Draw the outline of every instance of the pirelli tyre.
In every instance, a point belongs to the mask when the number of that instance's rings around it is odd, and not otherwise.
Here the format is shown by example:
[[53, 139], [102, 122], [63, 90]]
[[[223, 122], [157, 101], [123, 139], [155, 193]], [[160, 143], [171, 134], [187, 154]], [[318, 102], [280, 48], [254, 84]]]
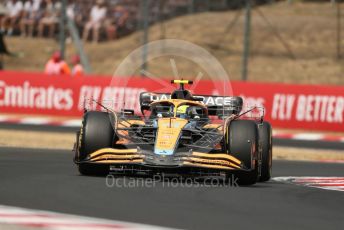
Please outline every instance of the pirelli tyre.
[[247, 171], [239, 171], [234, 174], [236, 177], [239, 185], [251, 185], [256, 183], [258, 178], [258, 162], [257, 158], [258, 150], [258, 129], [257, 125], [254, 121], [248, 120], [234, 120], [228, 125], [226, 139], [227, 137], [227, 149], [228, 153], [232, 155], [238, 159], [242, 161]]
[[260, 182], [264, 182], [270, 180], [272, 172], [272, 129], [271, 125], [267, 122], [263, 122], [263, 123], [258, 125], [259, 133], [259, 140], [261, 145], [262, 153], [261, 174], [260, 178], [259, 179]]
[[[99, 149], [104, 148], [112, 147], [114, 138], [114, 130], [111, 124], [109, 116], [106, 112], [91, 111], [84, 114], [82, 123], [82, 127], [80, 132], [79, 149], [77, 159], [81, 161], [86, 159], [88, 155]], [[109, 166], [97, 164], [87, 163], [80, 163], [78, 166], [80, 173], [84, 175], [103, 175], [108, 174], [109, 170]]]

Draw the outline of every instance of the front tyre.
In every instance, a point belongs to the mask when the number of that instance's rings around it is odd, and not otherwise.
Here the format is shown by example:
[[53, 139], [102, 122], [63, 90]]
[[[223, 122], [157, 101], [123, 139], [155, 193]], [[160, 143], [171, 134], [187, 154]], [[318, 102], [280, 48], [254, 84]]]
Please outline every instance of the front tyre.
[[[83, 118], [82, 126], [79, 137], [80, 139], [78, 154], [75, 158], [79, 161], [85, 160], [88, 156], [90, 154], [100, 149], [105, 148], [111, 148], [113, 144], [114, 136], [115, 135], [114, 130], [110, 121], [109, 114], [105, 112], [90, 111], [85, 114]], [[82, 175], [104, 175], [108, 174], [109, 170], [109, 166], [105, 165], [88, 163], [81, 163], [78, 165], [79, 171]]]
[[253, 121], [247, 120], [235, 120], [231, 121], [227, 128], [226, 143], [227, 141], [227, 152], [241, 161], [244, 165], [247, 171], [238, 171], [235, 175], [238, 179], [238, 185], [251, 185], [257, 183], [258, 173], [258, 162], [257, 158], [258, 134], [257, 124]]

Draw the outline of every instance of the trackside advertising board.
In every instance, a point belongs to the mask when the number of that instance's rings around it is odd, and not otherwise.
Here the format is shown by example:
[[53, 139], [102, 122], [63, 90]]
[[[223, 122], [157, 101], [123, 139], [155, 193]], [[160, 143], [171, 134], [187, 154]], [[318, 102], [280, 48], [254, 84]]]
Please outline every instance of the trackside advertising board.
[[[93, 103], [88, 104], [85, 98], [99, 101], [116, 110], [124, 108], [139, 111], [139, 93], [152, 91], [162, 93], [171, 92], [176, 86], [170, 84], [170, 79], [157, 81], [149, 78], [133, 77], [129, 79], [121, 77], [115, 78], [96, 76], [90, 76], [79, 78], [74, 78], [67, 76], [49, 76], [39, 73], [30, 73], [2, 71], [0, 75], [0, 113], [65, 116], [77, 117], [82, 115], [84, 106], [92, 107], [97, 110], [97, 105]], [[203, 80], [185, 88], [192, 89], [194, 94], [219, 96], [225, 94], [229, 96], [233, 95], [244, 97], [244, 106], [251, 106], [256, 105], [265, 107], [265, 118], [275, 127], [334, 131], [344, 132], [344, 86], [297, 85], [273, 83], [232, 82], [225, 92], [221, 91], [223, 87], [219, 87], [222, 83]], [[211, 104], [221, 103], [210, 99], [204, 103]]]

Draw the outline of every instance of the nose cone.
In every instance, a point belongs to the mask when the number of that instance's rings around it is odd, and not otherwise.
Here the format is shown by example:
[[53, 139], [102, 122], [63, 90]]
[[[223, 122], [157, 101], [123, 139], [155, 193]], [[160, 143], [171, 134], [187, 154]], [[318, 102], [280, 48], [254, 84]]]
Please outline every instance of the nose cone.
[[182, 130], [187, 123], [187, 120], [178, 118], [164, 118], [158, 120], [158, 131], [157, 136], [155, 142], [154, 153], [158, 155], [173, 155], [173, 154], [178, 146], [179, 140], [181, 133]]

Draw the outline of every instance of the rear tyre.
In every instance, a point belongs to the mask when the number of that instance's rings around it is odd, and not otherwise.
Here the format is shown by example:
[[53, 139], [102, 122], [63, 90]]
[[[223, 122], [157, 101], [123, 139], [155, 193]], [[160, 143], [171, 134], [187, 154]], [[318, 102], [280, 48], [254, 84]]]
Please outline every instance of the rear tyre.
[[261, 175], [259, 179], [260, 182], [264, 182], [270, 180], [272, 172], [272, 129], [271, 125], [267, 122], [263, 122], [263, 123], [259, 125], [259, 139], [262, 146], [262, 158], [261, 171]]
[[[102, 112], [90, 111], [85, 114], [83, 119], [82, 126], [79, 138], [80, 138], [80, 144], [77, 159], [80, 161], [85, 160], [88, 156], [90, 154], [100, 149], [105, 148], [110, 148], [112, 147], [115, 134], [113, 127], [112, 127], [108, 113]], [[88, 163], [82, 163], [78, 165], [79, 171], [82, 175], [104, 175], [108, 174], [109, 170], [109, 166], [105, 165]]]
[[229, 125], [227, 129], [227, 152], [238, 159], [243, 162], [248, 171], [238, 171], [235, 175], [238, 180], [238, 185], [251, 185], [256, 183], [258, 178], [257, 148], [258, 140], [258, 131], [256, 123], [254, 121], [246, 120], [233, 120]]

